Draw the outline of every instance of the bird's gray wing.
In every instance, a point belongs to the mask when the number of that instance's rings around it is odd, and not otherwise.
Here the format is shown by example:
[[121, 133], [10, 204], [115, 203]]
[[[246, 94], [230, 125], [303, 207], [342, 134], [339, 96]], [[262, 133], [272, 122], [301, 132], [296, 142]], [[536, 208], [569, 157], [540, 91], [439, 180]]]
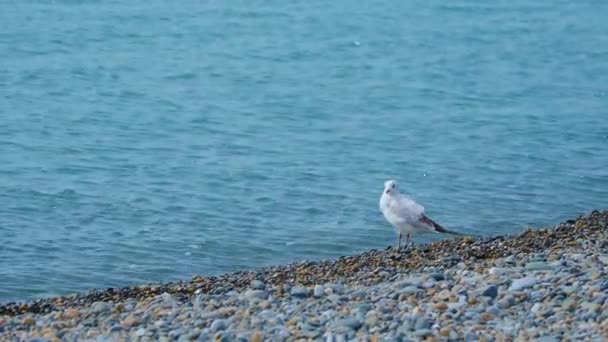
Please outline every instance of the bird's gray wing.
[[404, 223], [411, 224], [415, 223], [423, 215], [424, 211], [424, 207], [416, 202], [412, 199], [404, 195], [400, 195], [395, 202], [393, 210], [396, 216], [398, 216]]

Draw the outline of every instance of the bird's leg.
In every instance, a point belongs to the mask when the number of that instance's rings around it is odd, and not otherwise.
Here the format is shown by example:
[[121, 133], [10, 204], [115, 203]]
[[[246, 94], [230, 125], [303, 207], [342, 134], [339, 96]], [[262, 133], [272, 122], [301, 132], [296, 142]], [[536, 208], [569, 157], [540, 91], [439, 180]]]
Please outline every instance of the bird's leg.
[[402, 233], [400, 230], [399, 235], [398, 249], [396, 250], [400, 250], [401, 248], [401, 241], [402, 237]]
[[407, 248], [409, 244], [410, 235], [409, 231], [406, 235], [406, 242], [405, 244], [406, 248]]

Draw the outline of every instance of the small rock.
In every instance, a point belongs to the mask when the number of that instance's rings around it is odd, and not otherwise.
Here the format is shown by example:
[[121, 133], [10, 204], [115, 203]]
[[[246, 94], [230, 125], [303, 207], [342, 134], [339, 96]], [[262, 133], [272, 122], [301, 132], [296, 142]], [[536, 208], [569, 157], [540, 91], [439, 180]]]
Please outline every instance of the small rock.
[[512, 291], [520, 291], [524, 289], [533, 287], [536, 283], [536, 278], [532, 277], [524, 277], [526, 278], [522, 278], [513, 280], [510, 289]]
[[293, 287], [290, 293], [292, 297], [301, 298], [306, 298], [308, 295], [308, 289], [307, 289], [303, 287]]
[[441, 281], [445, 280], [445, 277], [443, 273], [431, 273], [433, 274], [429, 274], [429, 278], [431, 278], [435, 280], [436, 281]]
[[398, 291], [399, 294], [414, 294], [424, 291], [416, 286], [406, 286], [406, 287]]
[[451, 330], [449, 328], [445, 327], [443, 328], [441, 328], [439, 332], [440, 335], [445, 337], [449, 337], [450, 335]]
[[262, 290], [248, 290], [245, 292], [245, 296], [249, 299], [265, 299], [267, 298], [267, 294], [266, 291]]
[[495, 316], [488, 312], [485, 312], [481, 314], [480, 317], [482, 320], [487, 322], [488, 321], [492, 320], [494, 317]]
[[489, 285], [485, 287], [480, 291], [481, 295], [482, 296], [489, 297], [493, 299], [495, 299], [498, 295], [498, 289], [496, 285]]
[[100, 301], [96, 302], [94, 302], [91, 306], [91, 310], [96, 313], [102, 313], [107, 311], [110, 309], [110, 305], [108, 303]]
[[498, 301], [498, 304], [504, 309], [508, 308], [515, 304], [515, 299], [513, 296], [509, 295], [505, 296], [505, 297]]
[[336, 326], [338, 326], [347, 327], [356, 331], [357, 330], [361, 328], [362, 324], [363, 323], [359, 320], [354, 318], [345, 318], [347, 319], [343, 319], [336, 321]]
[[314, 297], [319, 298], [323, 296], [325, 292], [325, 287], [321, 285], [315, 285], [313, 293]]
[[108, 335], [112, 334], [119, 333], [124, 330], [123, 329], [122, 326], [118, 325], [114, 325], [109, 328], [107, 333]]
[[78, 318], [80, 316], [80, 312], [76, 309], [71, 308], [71, 309], [66, 310], [63, 315], [65, 318], [70, 319]]
[[422, 317], [418, 317], [414, 326], [414, 328], [416, 331], [421, 330], [430, 329], [432, 325], [432, 323], [428, 318]]
[[253, 280], [251, 283], [251, 288], [255, 290], [264, 290], [265, 288], [265, 283], [259, 280]]
[[431, 329], [419, 329], [414, 332], [414, 335], [417, 337], [425, 337], [431, 335], [432, 333]]
[[123, 320], [121, 322], [122, 326], [127, 327], [125, 328], [130, 328], [140, 324], [140, 319], [136, 316], [132, 314], [128, 316]]
[[257, 331], [251, 335], [250, 342], [261, 342], [263, 341], [262, 334], [261, 332]]
[[543, 270], [550, 270], [554, 268], [549, 264], [545, 262], [540, 261], [537, 261], [533, 262], [527, 262], [525, 268], [528, 270], [538, 271]]
[[441, 311], [444, 311], [448, 309], [448, 305], [444, 303], [436, 303], [432, 305], [433, 309]]
[[213, 321], [210, 327], [211, 331], [215, 333], [226, 329], [228, 324], [227, 324], [226, 320], [222, 319], [217, 319]]
[[36, 321], [34, 317], [28, 316], [22, 320], [22, 324], [28, 326], [32, 326], [36, 324]]
[[146, 330], [144, 328], [140, 328], [136, 330], [135, 335], [135, 336], [140, 337], [144, 336], [146, 334]]

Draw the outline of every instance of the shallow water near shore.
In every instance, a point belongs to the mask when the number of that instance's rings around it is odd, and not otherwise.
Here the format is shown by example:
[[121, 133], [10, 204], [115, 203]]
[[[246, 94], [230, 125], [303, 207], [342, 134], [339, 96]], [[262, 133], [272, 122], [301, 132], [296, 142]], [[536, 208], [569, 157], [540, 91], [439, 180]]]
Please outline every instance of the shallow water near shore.
[[[600, 3], [546, 5], [524, 0], [505, 5], [434, 5], [418, 2], [403, 5], [376, 0], [364, 6], [344, 2], [287, 4], [267, 2], [186, 4], [177, 6], [160, 2], [122, 4], [58, 1], [0, 4], [0, 98], [0, 302], [109, 287], [182, 279], [198, 274], [213, 274], [303, 259], [330, 258], [394, 244], [397, 237], [378, 211], [378, 199], [386, 178], [398, 178], [402, 189], [425, 205], [430, 216], [453, 230], [479, 235], [514, 233], [526, 226], [546, 226], [608, 204], [608, 114], [608, 42], [607, 5]], [[441, 236], [414, 237], [417, 244]]]

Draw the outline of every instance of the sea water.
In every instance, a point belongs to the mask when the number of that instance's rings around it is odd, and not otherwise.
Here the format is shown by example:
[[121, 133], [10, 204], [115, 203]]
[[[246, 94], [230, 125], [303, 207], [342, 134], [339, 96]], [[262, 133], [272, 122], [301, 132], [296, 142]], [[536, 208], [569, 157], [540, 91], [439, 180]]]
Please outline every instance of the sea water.
[[[318, 260], [396, 244], [397, 236], [377, 208], [385, 179], [396, 178], [402, 190], [424, 205], [430, 217], [450, 229], [477, 236], [518, 233], [527, 226], [546, 226], [608, 205], [608, 1], [546, 2], [527, 0], [486, 2], [368, 1], [206, 1], [174, 2], [154, 1], [7, 1], [0, 3], [0, 301], [12, 301], [103, 288], [187, 279], [195, 274], [212, 275], [305, 259]], [[443, 236], [413, 236], [415, 244], [443, 238]]]

